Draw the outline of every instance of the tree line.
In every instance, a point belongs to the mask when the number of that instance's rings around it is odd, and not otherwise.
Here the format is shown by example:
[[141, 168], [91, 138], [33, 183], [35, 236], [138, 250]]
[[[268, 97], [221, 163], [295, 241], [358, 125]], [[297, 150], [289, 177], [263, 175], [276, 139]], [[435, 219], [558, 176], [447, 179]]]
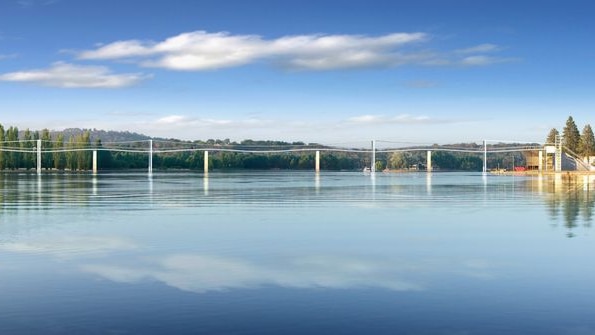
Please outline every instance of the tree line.
[[[146, 169], [148, 165], [148, 153], [111, 151], [102, 145], [101, 139], [96, 138], [92, 142], [92, 133], [107, 134], [112, 137], [119, 135], [114, 132], [69, 129], [63, 132], [50, 132], [47, 128], [40, 131], [20, 130], [16, 127], [5, 128], [0, 123], [0, 170], [35, 169], [37, 156], [36, 141], [41, 139], [43, 151], [41, 163], [42, 169], [53, 170], [85, 171], [92, 169], [92, 150], [75, 150], [76, 149], [98, 149], [98, 168], [103, 170], [118, 169]], [[247, 153], [216, 151], [209, 155], [209, 166], [213, 169], [312, 169], [315, 164], [315, 152], [287, 153]], [[212, 146], [230, 149], [262, 149], [271, 148], [281, 150], [304, 146], [304, 142], [263, 141], [245, 140], [239, 143], [228, 140], [184, 141], [170, 139], [169, 148], [183, 148], [197, 149], [203, 146]], [[179, 169], [202, 170], [204, 166], [204, 153], [200, 150], [153, 154], [153, 169]], [[369, 165], [371, 161], [362, 154], [345, 152], [323, 154], [321, 158], [321, 168], [331, 170], [357, 170]], [[147, 149], [141, 141], [130, 145], [129, 149]], [[121, 132], [122, 136], [131, 134], [138, 138], [139, 134]], [[313, 148], [322, 146], [314, 144], [307, 146]], [[155, 144], [155, 149], [159, 149], [159, 144]], [[62, 152], [61, 150], [74, 150]]]
[[[84, 132], [80, 134], [71, 136], [66, 142], [63, 134], [59, 133], [54, 137], [52, 137], [49, 130], [45, 129], [40, 132], [27, 129], [21, 133], [17, 127], [10, 127], [6, 129], [0, 123], [0, 170], [32, 169], [36, 167], [36, 141], [41, 140], [44, 151], [55, 151], [42, 153], [42, 168], [46, 169], [69, 170], [87, 170], [91, 169], [91, 151], [76, 151], [62, 152], [59, 150], [68, 149], [76, 149], [91, 148], [90, 132]], [[101, 147], [101, 142], [99, 141], [94, 145]]]
[[[92, 169], [92, 151], [86, 150], [61, 152], [61, 150], [86, 149], [98, 149], [98, 169], [103, 170], [132, 169], [146, 169], [148, 165], [148, 156], [146, 152], [126, 152], [103, 150], [108, 148], [103, 146], [100, 135], [108, 135], [112, 138], [119, 136], [121, 140], [126, 140], [126, 135], [133, 135], [135, 139], [144, 139], [130, 144], [128, 148], [146, 150], [146, 138], [139, 134], [124, 132], [109, 132], [93, 130], [68, 129], [62, 132], [52, 132], [47, 129], [40, 131], [20, 130], [15, 127], [4, 128], [0, 123], [0, 170], [36, 169], [36, 140], [42, 140], [42, 168], [49, 170], [87, 171]], [[295, 148], [324, 149], [323, 145], [313, 143], [273, 141], [264, 141], [244, 140], [238, 143], [228, 140], [185, 141], [169, 139], [167, 143], [168, 148], [189, 148], [195, 150], [166, 153], [153, 154], [153, 168], [159, 170], [175, 169], [192, 170], [202, 170], [204, 166], [204, 154], [202, 148], [212, 148], [250, 150], [263, 150], [268, 149], [283, 150]], [[250, 153], [213, 150], [209, 156], [209, 167], [215, 170], [255, 169], [264, 170], [277, 169], [310, 170], [315, 166], [315, 151], [268, 153]], [[483, 164], [481, 154], [435, 151], [432, 155], [432, 164], [434, 169], [444, 170], [481, 171]], [[355, 171], [371, 166], [370, 153], [322, 151], [320, 165], [323, 170], [342, 170]], [[377, 153], [375, 165], [377, 170], [426, 169], [426, 152], [409, 152]], [[490, 154], [488, 158], [488, 166], [507, 168], [524, 164], [524, 156], [518, 152], [510, 154]], [[457, 148], [461, 146], [480, 151], [480, 146], [476, 144], [458, 144]], [[162, 149], [160, 141], [154, 140], [154, 150]], [[16, 149], [27, 152], [17, 152], [9, 151]]]
[[[563, 129], [561, 139], [562, 145], [579, 156], [585, 157], [594, 156], [595, 154], [595, 137], [590, 124], [587, 124], [583, 127], [582, 134], [579, 130], [572, 116], [569, 116]], [[559, 138], [560, 133], [556, 128], [552, 128], [549, 132], [546, 139], [546, 143], [550, 145], [556, 145], [556, 138]]]
[[[475, 153], [449, 152], [440, 151], [432, 151], [432, 167], [434, 170], [453, 171], [483, 171], [483, 155]], [[414, 170], [427, 169], [427, 160], [426, 151], [420, 152], [409, 151], [407, 152], [396, 152], [389, 154], [386, 159], [386, 166], [377, 162], [376, 169], [379, 170], [386, 168], [393, 170]], [[516, 166], [526, 166], [526, 157], [520, 152], [512, 152], [510, 153], [490, 153], [487, 158], [487, 166], [495, 168], [509, 169], [511, 170]], [[472, 144], [469, 146], [474, 146], [477, 151], [481, 150], [480, 146]]]

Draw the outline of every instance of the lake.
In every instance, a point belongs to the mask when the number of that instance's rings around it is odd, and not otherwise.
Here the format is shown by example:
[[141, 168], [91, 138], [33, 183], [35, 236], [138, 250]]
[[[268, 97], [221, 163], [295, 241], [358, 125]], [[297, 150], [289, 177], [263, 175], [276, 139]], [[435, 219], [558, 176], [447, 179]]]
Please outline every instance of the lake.
[[153, 173], [52, 174], [0, 173], [0, 334], [505, 334], [595, 334], [595, 240], [591, 226], [595, 207], [594, 180], [585, 177], [567, 178], [548, 176], [483, 175], [474, 173], [444, 173], [368, 174], [351, 172], [265, 171], [218, 173]]

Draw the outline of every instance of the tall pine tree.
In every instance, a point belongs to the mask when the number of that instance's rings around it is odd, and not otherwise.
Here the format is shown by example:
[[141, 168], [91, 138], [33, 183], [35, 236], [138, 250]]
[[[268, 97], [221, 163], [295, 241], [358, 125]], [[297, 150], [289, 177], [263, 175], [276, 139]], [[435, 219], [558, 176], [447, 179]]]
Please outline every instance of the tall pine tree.
[[563, 144], [565, 147], [573, 152], [577, 153], [579, 149], [580, 134], [578, 129], [572, 117], [573, 116], [569, 116], [566, 122], [566, 124], [563, 130]]
[[549, 133], [546, 139], [546, 143], [549, 144], [555, 144], [556, 138], [559, 134], [559, 132], [556, 128], [552, 128]]
[[587, 157], [595, 155], [595, 137], [591, 127], [588, 123], [584, 128], [580, 138], [579, 145], [579, 151], [578, 153], [582, 156]]

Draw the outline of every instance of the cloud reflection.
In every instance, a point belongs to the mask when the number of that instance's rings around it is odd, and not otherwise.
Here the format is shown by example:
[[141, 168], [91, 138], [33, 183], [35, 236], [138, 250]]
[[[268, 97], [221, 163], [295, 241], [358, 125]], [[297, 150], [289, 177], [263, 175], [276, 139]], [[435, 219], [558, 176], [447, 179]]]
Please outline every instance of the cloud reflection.
[[336, 257], [313, 257], [299, 258], [272, 265], [259, 265], [243, 260], [214, 256], [194, 254], [176, 254], [139, 265], [131, 266], [92, 264], [83, 266], [83, 271], [96, 274], [113, 281], [127, 283], [133, 283], [143, 280], [155, 280], [179, 289], [199, 293], [240, 288], [255, 288], [271, 285], [275, 285], [287, 288], [323, 288], [342, 289], [371, 287], [381, 288], [397, 291], [409, 291], [422, 290], [423, 286], [417, 283], [398, 279], [399, 271], [395, 269], [394, 264], [365, 260]]
[[63, 258], [68, 257], [91, 256], [89, 255], [102, 256], [112, 252], [124, 250], [129, 250], [137, 248], [136, 244], [130, 240], [119, 237], [111, 236], [67, 236], [57, 237], [54, 236], [35, 239], [28, 241], [11, 242], [0, 244], [0, 251], [19, 253], [48, 254], [53, 256]]

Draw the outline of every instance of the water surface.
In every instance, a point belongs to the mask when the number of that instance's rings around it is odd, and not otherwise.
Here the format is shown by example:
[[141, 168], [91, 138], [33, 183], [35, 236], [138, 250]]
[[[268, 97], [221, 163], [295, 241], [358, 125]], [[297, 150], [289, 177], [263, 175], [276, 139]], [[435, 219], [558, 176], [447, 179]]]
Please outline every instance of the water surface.
[[205, 334], [595, 334], [595, 275], [592, 264], [595, 249], [591, 226], [595, 204], [592, 181], [581, 178], [569, 180], [546, 177], [501, 176], [462, 173], [362, 174], [265, 171], [228, 173], [156, 173], [149, 177], [146, 173], [70, 174], [0, 174], [0, 333], [27, 334], [150, 334], [154, 333]]

